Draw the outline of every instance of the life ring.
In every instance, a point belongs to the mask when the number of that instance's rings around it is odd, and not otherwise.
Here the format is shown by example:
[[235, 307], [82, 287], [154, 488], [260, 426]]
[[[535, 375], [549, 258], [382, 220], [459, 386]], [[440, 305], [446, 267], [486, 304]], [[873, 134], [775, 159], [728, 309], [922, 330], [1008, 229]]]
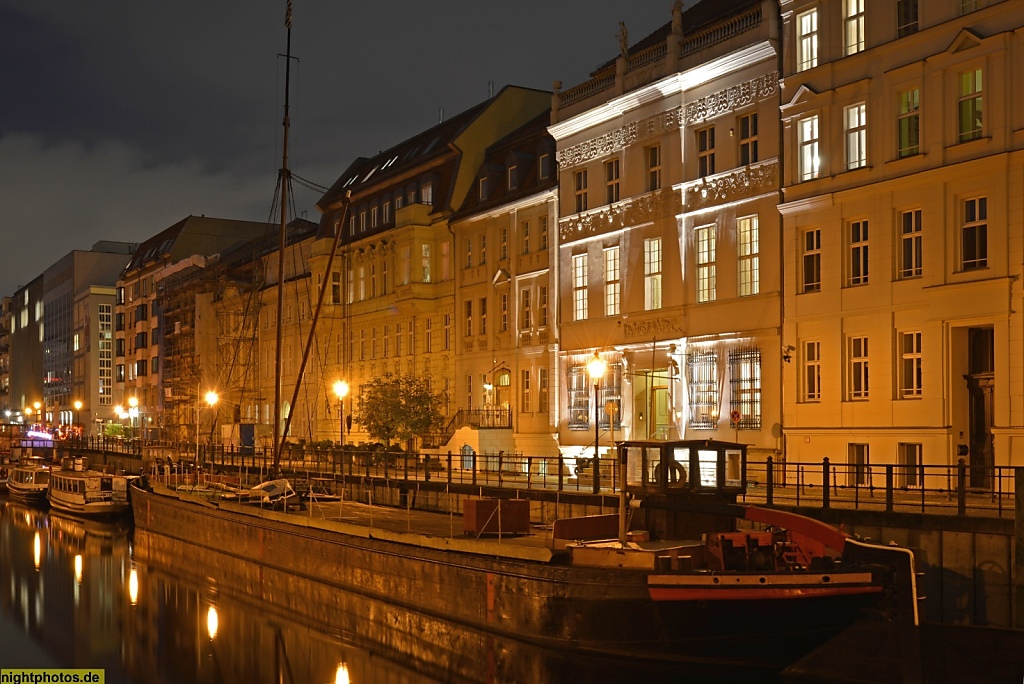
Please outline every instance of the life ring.
[[683, 486], [686, 482], [686, 472], [681, 463], [675, 460], [663, 460], [655, 467], [655, 475], [656, 481], [659, 485], [678, 486]]

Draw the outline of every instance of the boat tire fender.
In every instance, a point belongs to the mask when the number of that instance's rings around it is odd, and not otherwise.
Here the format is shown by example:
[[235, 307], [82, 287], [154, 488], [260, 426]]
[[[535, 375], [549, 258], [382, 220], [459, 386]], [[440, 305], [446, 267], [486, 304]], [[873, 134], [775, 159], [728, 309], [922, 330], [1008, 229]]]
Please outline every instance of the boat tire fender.
[[672, 486], [681, 486], [686, 484], [686, 472], [678, 461], [674, 460], [663, 461], [656, 466], [655, 476], [658, 484], [666, 484]]

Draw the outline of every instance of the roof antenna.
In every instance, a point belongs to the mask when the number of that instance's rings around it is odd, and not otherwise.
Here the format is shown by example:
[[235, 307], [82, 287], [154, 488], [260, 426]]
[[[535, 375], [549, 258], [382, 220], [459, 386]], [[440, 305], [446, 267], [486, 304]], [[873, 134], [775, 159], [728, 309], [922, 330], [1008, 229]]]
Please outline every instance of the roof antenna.
[[494, 82], [495, 81], [491, 80], [488, 83], [488, 87], [489, 99], [493, 99], [494, 95]]
[[443, 123], [444, 119], [444, 111], [442, 106], [440, 109], [439, 107], [439, 123]]

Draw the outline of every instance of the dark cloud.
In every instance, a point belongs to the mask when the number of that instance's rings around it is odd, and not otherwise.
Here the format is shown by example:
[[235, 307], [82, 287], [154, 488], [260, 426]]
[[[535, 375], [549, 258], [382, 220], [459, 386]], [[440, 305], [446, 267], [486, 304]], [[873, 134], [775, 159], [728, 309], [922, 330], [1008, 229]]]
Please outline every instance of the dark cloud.
[[[269, 219], [280, 155], [285, 53], [284, 0], [177, 0], [173, 2], [50, 0], [39, 2], [0, 0], [0, 90], [0, 228], [5, 236], [32, 235], [32, 248], [0, 250], [0, 294], [9, 294], [72, 249], [86, 249], [100, 239], [142, 241], [191, 213], [262, 221]], [[468, 108], [508, 83], [547, 90], [556, 79], [569, 86], [587, 78], [592, 68], [617, 54], [617, 22], [625, 19], [634, 42], [670, 19], [671, 0], [522, 0], [506, 5], [475, 0], [341, 2], [337, 0], [294, 0], [290, 166], [296, 174], [328, 186], [355, 156], [370, 155], [436, 123], [442, 107], [447, 117]], [[297, 192], [297, 207], [315, 221], [315, 192]]]

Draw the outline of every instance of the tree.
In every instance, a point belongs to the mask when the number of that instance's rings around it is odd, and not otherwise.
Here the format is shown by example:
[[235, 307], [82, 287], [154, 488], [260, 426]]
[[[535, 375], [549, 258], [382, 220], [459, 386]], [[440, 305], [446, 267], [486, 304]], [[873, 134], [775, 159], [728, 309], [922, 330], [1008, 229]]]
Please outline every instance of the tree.
[[390, 446], [392, 439], [406, 440], [439, 429], [443, 424], [442, 407], [445, 401], [444, 392], [434, 393], [425, 378], [387, 373], [361, 386], [357, 402], [355, 418], [371, 436]]

